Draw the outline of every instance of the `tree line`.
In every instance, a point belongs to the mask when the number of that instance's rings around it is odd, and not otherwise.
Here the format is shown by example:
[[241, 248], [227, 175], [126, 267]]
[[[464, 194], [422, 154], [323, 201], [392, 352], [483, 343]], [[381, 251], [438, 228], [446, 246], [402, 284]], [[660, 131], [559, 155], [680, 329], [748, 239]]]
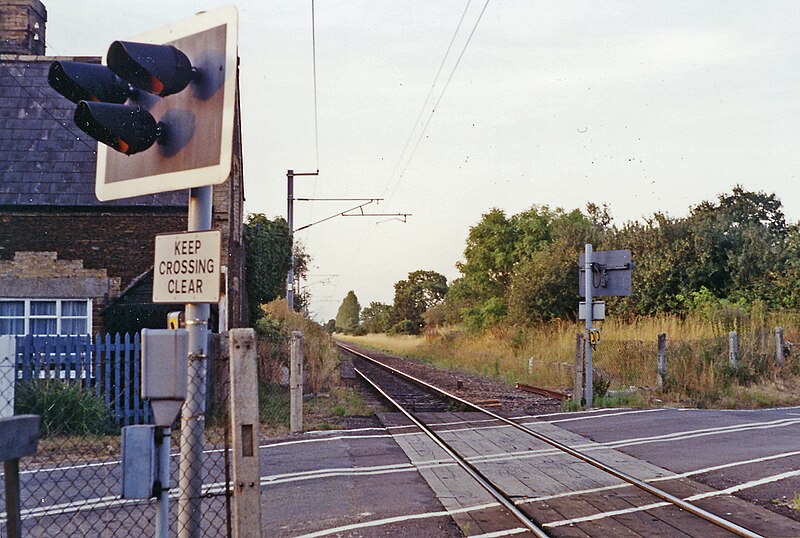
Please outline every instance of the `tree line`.
[[424, 327], [448, 322], [476, 331], [501, 323], [528, 325], [559, 319], [573, 319], [577, 316], [578, 290], [578, 257], [588, 242], [597, 250], [631, 249], [634, 263], [632, 296], [608, 299], [615, 315], [631, 317], [666, 313], [682, 315], [710, 304], [731, 304], [745, 307], [757, 302], [770, 310], [791, 310], [800, 308], [800, 227], [787, 223], [781, 201], [773, 194], [749, 191], [738, 185], [730, 192], [692, 207], [686, 217], [672, 217], [660, 211], [640, 221], [632, 221], [619, 226], [613, 223], [608, 206], [589, 203], [585, 209], [568, 211], [539, 204], [510, 217], [501, 208], [490, 209], [469, 231], [462, 261], [455, 264], [461, 275], [448, 285], [445, 276], [430, 270], [414, 271], [395, 285], [394, 303], [390, 305], [374, 302], [362, 310], [353, 291], [347, 295], [332, 326], [347, 332], [374, 332], [419, 333]]

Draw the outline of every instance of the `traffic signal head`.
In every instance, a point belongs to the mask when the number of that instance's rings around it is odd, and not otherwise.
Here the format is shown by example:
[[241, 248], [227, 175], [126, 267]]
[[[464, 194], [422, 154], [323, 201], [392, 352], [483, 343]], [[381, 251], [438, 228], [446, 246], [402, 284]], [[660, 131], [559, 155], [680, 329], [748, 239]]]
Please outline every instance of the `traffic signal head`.
[[79, 128], [100, 142], [126, 155], [131, 155], [145, 150], [152, 146], [161, 134], [162, 127], [148, 111], [139, 106], [81, 101], [76, 109], [74, 116], [74, 121]]
[[229, 177], [231, 170], [238, 73], [237, 36], [237, 15], [235, 6], [224, 6], [145, 33], [129, 41], [114, 41], [109, 48], [103, 65], [58, 61], [51, 64], [48, 80], [51, 86], [65, 97], [78, 104], [74, 116], [76, 125], [100, 143], [97, 148], [96, 195], [103, 201], [222, 183]]
[[134, 90], [130, 84], [120, 79], [107, 67], [103, 65], [69, 61], [53, 61], [50, 66], [48, 74], [48, 83], [63, 96], [75, 103], [82, 101], [96, 101], [122, 104], [133, 94]]
[[137, 88], [162, 97], [180, 92], [187, 87], [194, 77], [196, 72], [189, 59], [182, 51], [171, 45], [162, 45], [121, 41], [115, 41], [110, 46], [107, 55], [107, 61], [109, 69]]
[[[144, 106], [142, 95], [136, 96], [137, 89], [162, 97], [179, 93], [189, 85], [197, 73], [188, 57], [175, 46], [121, 41], [114, 41], [107, 52], [107, 66], [77, 62], [55, 61], [51, 64], [48, 75], [48, 83], [66, 98], [78, 104], [74, 116], [75, 123], [79, 128], [98, 141], [125, 155], [131, 155], [147, 150], [159, 139], [164, 128]], [[129, 98], [136, 100], [135, 105], [125, 105]]]

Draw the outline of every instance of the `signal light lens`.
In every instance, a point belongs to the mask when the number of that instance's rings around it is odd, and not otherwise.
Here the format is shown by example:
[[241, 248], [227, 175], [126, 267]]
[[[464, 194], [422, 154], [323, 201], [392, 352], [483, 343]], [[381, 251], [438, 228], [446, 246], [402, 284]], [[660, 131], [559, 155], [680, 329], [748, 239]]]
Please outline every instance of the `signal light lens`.
[[130, 84], [120, 79], [107, 67], [103, 65], [68, 61], [53, 61], [50, 66], [48, 73], [48, 82], [50, 86], [66, 98], [75, 103], [82, 101], [98, 101], [121, 104], [125, 102], [134, 91]]
[[161, 45], [120, 41], [114, 41], [109, 48], [107, 55], [107, 62], [110, 69], [120, 77], [127, 81], [135, 87], [152, 94], [163, 96], [171, 95], [179, 92], [186, 88], [195, 76], [195, 72], [188, 57], [181, 51], [172, 45]]
[[161, 129], [158, 123], [148, 111], [140, 107], [127, 105], [81, 101], [75, 111], [74, 118], [76, 125], [90, 136], [116, 150], [127, 155], [131, 155], [145, 150], [151, 147], [160, 134]]

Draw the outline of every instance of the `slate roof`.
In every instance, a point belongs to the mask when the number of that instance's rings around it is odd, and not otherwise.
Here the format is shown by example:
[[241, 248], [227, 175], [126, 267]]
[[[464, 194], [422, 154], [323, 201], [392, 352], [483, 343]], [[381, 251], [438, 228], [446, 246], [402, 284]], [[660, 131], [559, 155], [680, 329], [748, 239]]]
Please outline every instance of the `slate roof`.
[[58, 59], [99, 62], [99, 58], [55, 58], [51, 57], [0, 55], [0, 206], [137, 207], [187, 207], [188, 191], [171, 192], [101, 203], [95, 196], [96, 141], [75, 126], [72, 119], [75, 105], [55, 92], [47, 83], [47, 74], [51, 61]]

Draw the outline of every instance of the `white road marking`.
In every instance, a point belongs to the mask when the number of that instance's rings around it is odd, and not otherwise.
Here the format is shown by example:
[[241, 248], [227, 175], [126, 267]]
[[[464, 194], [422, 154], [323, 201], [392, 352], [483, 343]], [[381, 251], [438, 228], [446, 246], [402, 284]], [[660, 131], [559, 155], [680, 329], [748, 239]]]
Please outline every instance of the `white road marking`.
[[[723, 426], [715, 428], [704, 428], [654, 436], [619, 440], [596, 444], [596, 443], [577, 445], [573, 447], [577, 449], [594, 450], [625, 447], [658, 442], [683, 440], [713, 435], [788, 426], [800, 423], [800, 419], [780, 419], [770, 421], [736, 425]], [[390, 438], [394, 436], [388, 433], [372, 435], [340, 435], [329, 437], [286, 441], [260, 446], [260, 448], [273, 448], [283, 446], [338, 440], [377, 439]], [[470, 459], [470, 461], [500, 461], [508, 459], [517, 459], [556, 454], [561, 454], [556, 449], [543, 449], [485, 455]], [[118, 459], [106, 462], [98, 462], [60, 467], [37, 469], [28, 469], [20, 472], [21, 475], [37, 473], [64, 471], [113, 465], [120, 465]], [[482, 428], [469, 428], [453, 430], [449, 430], [449, 434], [474, 429], [511, 428], [505, 425]], [[204, 453], [213, 453], [220, 452], [225, 449], [209, 449]], [[395, 434], [401, 436], [422, 435], [414, 431], [414, 433]], [[179, 454], [173, 453], [170, 457], [175, 458]], [[316, 470], [307, 472], [311, 474], [320, 471]], [[526, 425], [536, 426], [536, 422]]]
[[[593, 419], [610, 417], [633, 414], [659, 412], [667, 410], [663, 408], [658, 408], [656, 409], [650, 409], [626, 411], [615, 413], [609, 413], [600, 415], [586, 416], [582, 416], [546, 421], [545, 422], [551, 424], [576, 421]], [[535, 422], [531, 424], [536, 424]]]
[[[61, 515], [89, 510], [106, 509], [115, 506], [131, 505], [148, 503], [148, 500], [127, 500], [114, 496], [110, 496], [24, 510], [21, 515], [22, 519], [27, 519], [52, 515]], [[292, 478], [291, 473], [261, 478], [261, 484], [266, 486], [289, 481], [357, 474], [370, 475], [409, 471], [419, 468], [423, 463], [413, 467], [409, 464], [398, 464], [387, 466], [377, 466], [354, 469], [339, 468], [322, 470], [317, 477], [308, 472], [303, 472]], [[491, 503], [451, 511], [433, 512], [388, 518], [320, 531], [305, 536], [322, 536], [359, 528], [372, 527], [416, 519], [423, 519], [485, 509], [500, 505]], [[690, 501], [716, 496], [729, 494], [800, 475], [800, 469], [774, 475], [732, 486], [723, 490], [697, 494], [686, 499]], [[649, 482], [672, 480], [736, 466], [762, 462], [786, 457], [799, 456], [800, 450], [725, 464], [647, 480]], [[577, 491], [572, 491], [521, 500], [516, 504], [523, 504], [551, 500], [559, 498], [612, 490], [631, 486], [625, 483]], [[626, 511], [608, 512], [589, 517], [597, 519], [650, 508], [635, 507]], [[220, 493], [224, 487], [223, 483], [204, 485], [204, 493]], [[560, 526], [579, 521], [574, 519], [548, 523], [544, 526]], [[658, 503], [647, 506], [655, 508], [668, 505], [668, 503]], [[430, 461], [423, 464], [431, 467], [437, 465], [438, 461]], [[5, 513], [1, 513], [0, 523], [5, 523]], [[170, 497], [176, 496], [178, 492], [171, 492]]]
[[499, 503], [488, 503], [479, 505], [452, 510], [447, 510], [414, 514], [385, 518], [327, 529], [301, 535], [294, 538], [315, 538], [355, 530], [366, 528], [381, 526], [394, 523], [450, 516], [457, 514], [483, 510], [489, 508], [500, 507]]
[[[730, 495], [736, 492], [760, 486], [800, 475], [800, 469], [766, 477], [726, 488], [722, 490], [718, 490], [696, 494], [683, 499], [689, 502], [725, 495]], [[671, 506], [669, 502], [659, 502], [626, 509], [610, 511], [583, 517], [569, 519], [546, 523], [542, 526], [548, 528], [556, 527], [578, 523], [593, 521], [610, 517], [649, 510], [662, 507]]]

